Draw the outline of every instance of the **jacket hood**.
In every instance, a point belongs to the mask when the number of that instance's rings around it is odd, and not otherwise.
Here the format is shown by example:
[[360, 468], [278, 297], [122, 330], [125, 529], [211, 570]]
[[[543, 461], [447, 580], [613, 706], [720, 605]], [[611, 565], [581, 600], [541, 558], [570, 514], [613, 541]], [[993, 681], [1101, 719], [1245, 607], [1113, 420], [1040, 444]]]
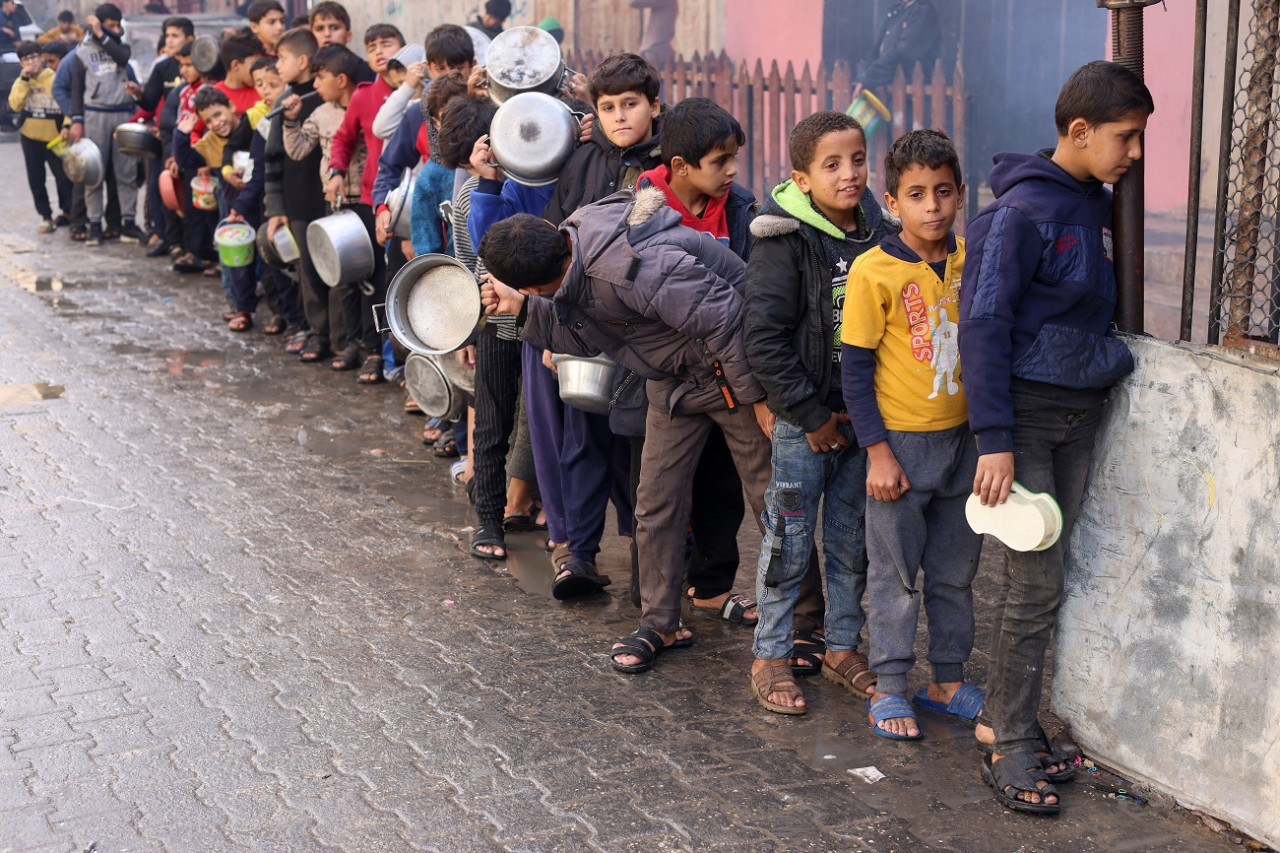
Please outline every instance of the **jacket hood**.
[[[601, 258], [610, 244], [619, 239], [633, 246], [659, 232], [679, 225], [682, 217], [668, 205], [665, 193], [659, 188], [650, 186], [636, 191], [622, 191], [581, 209], [566, 220], [561, 229], [571, 232], [576, 263], [561, 287], [574, 292], [586, 285], [581, 274], [621, 283], [627, 276], [629, 267], [639, 256], [635, 250], [611, 253], [602, 265]], [[578, 271], [578, 280], [572, 281], [573, 271]]]
[[1001, 153], [996, 155], [989, 179], [990, 186], [996, 197], [1002, 196], [1017, 184], [1027, 181], [1035, 181], [1047, 184], [1046, 188], [1062, 194], [1083, 197], [1092, 196], [1102, 185], [1098, 182], [1080, 182], [1051, 160], [1052, 149], [1044, 149], [1034, 154], [1012, 153]]
[[[803, 223], [838, 240], [843, 240], [847, 235], [813, 206], [808, 195], [799, 189], [791, 179], [777, 186], [763, 203], [760, 214], [752, 221], [751, 233], [758, 238], [774, 237], [797, 231]], [[884, 214], [870, 189], [866, 187], [859, 203], [868, 232], [874, 232], [885, 218]]]

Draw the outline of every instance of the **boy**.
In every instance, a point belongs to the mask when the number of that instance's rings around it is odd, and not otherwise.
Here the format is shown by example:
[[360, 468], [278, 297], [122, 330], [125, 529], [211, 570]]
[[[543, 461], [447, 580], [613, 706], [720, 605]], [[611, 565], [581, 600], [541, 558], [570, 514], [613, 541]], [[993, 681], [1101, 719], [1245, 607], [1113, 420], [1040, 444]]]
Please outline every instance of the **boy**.
[[826, 653], [820, 667], [824, 676], [863, 697], [873, 680], [865, 655], [858, 651], [859, 634], [865, 620], [861, 600], [866, 582], [864, 525], [865, 454], [855, 443], [840, 382], [840, 322], [849, 266], [890, 231], [867, 184], [866, 139], [860, 124], [840, 112], [822, 111], [802, 119], [788, 136], [792, 178], [776, 187], [751, 227], [756, 239], [748, 265], [744, 323], [752, 369], [766, 391], [768, 405], [776, 420], [772, 427], [773, 469], [765, 501], [767, 515], [757, 574], [758, 613], [752, 670], [753, 695], [766, 709], [783, 714], [805, 714], [807, 707], [789, 669], [793, 640], [793, 612], [804, 580], [818, 581], [809, 568], [821, 503], [827, 594], [824, 618]]
[[286, 24], [283, 6], [276, 0], [254, 0], [249, 4], [246, 14], [251, 32], [258, 38], [266, 55], [275, 56], [277, 43], [286, 29]]
[[[297, 352], [304, 362], [317, 363], [330, 355], [330, 290], [319, 277], [310, 259], [305, 238], [308, 223], [327, 214], [321, 182], [317, 179], [322, 153], [316, 148], [305, 160], [294, 160], [286, 155], [283, 142], [283, 114], [277, 114], [272, 120], [264, 153], [264, 204], [271, 238], [281, 226], [287, 225], [299, 244], [301, 255], [298, 265], [299, 283], [304, 310], [311, 334], [302, 349], [293, 349], [297, 342], [291, 341], [286, 352]], [[277, 46], [277, 67], [280, 77], [303, 102], [295, 120], [305, 121], [318, 106], [317, 99], [304, 97], [315, 91], [311, 61], [320, 47], [310, 30], [296, 28], [285, 32]]]
[[[648, 380], [649, 406], [635, 517], [643, 603], [640, 628], [610, 648], [611, 665], [619, 672], [646, 672], [663, 650], [691, 645], [693, 637], [680, 621], [680, 587], [684, 575], [686, 532], [692, 496], [687, 472], [694, 467], [712, 425], [722, 428], [757, 518], [764, 511], [761, 499], [768, 476], [769, 445], [761, 431], [764, 414], [763, 391], [748, 370], [741, 327], [743, 264], [727, 247], [680, 225], [680, 215], [667, 206], [660, 190], [648, 187], [635, 194], [619, 193], [570, 217], [559, 230], [532, 215], [518, 214], [492, 226], [481, 243], [479, 255], [494, 278], [481, 291], [487, 313], [515, 314], [523, 320], [522, 338], [540, 348], [583, 356], [603, 352]], [[603, 586], [609, 579], [594, 574], [581, 576], [582, 582]], [[556, 299], [526, 298], [523, 294], [554, 294]], [[755, 419], [739, 410], [753, 406]], [[496, 279], [508, 280], [520, 293]]]
[[[195, 40], [194, 25], [190, 19], [182, 17], [170, 17], [163, 21], [162, 56], [153, 65], [138, 103], [139, 119], [149, 114], [164, 116], [163, 110], [169, 97], [176, 96], [177, 89], [183, 85], [178, 54], [183, 46]], [[145, 248], [148, 258], [166, 255], [170, 247], [166, 236], [177, 232], [180, 226], [170, 220], [177, 217], [163, 206], [159, 189], [160, 175], [171, 152], [174, 124], [165, 125], [157, 120], [157, 127], [162, 144], [162, 156], [146, 163], [148, 223], [152, 232], [148, 238]]]
[[[192, 100], [193, 113], [183, 116], [179, 121], [173, 136], [173, 158], [186, 184], [197, 175], [218, 175], [221, 170], [224, 146], [238, 124], [229, 97], [215, 86], [201, 86]], [[218, 219], [218, 212], [198, 209], [188, 203], [185, 216], [188, 232], [188, 254], [175, 260], [174, 269], [180, 272], [200, 272], [210, 277], [220, 277], [222, 273], [214, 259], [213, 231]], [[198, 125], [206, 131], [196, 137], [192, 136]]]
[[886, 154], [886, 206], [902, 222], [902, 234], [889, 236], [853, 264], [843, 311], [843, 387], [855, 435], [868, 456], [866, 516], [871, 667], [877, 679], [867, 704], [874, 734], [890, 739], [917, 740], [921, 733], [906, 695], [908, 673], [915, 662], [914, 647], [920, 600], [916, 575], [924, 572], [923, 597], [929, 623], [929, 658], [933, 671], [932, 683], [913, 698], [921, 708], [975, 718], [985, 698], [982, 690], [963, 680], [963, 666], [972, 651], [974, 632], [972, 587], [983, 539], [969, 528], [964, 511], [977, 462], [959, 377], [956, 321], [965, 244], [950, 231], [964, 194], [956, 152], [948, 136], [936, 130], [918, 130], [900, 137]]
[[63, 10], [57, 14], [55, 26], [46, 31], [35, 39], [39, 45], [45, 45], [55, 42], [61, 42], [71, 45], [77, 44], [83, 37], [84, 32], [82, 28], [75, 24], [75, 16], [70, 10]]
[[264, 54], [264, 47], [249, 30], [241, 30], [223, 39], [220, 51], [221, 64], [225, 70], [225, 78], [213, 85], [228, 96], [237, 116], [241, 116], [261, 100], [254, 86], [251, 71], [253, 64]]
[[[344, 45], [331, 44], [320, 48], [313, 60], [315, 90], [323, 102], [304, 122], [296, 121], [302, 105], [297, 98], [290, 97], [285, 104], [283, 139], [286, 153], [292, 160], [305, 160], [318, 145], [322, 155], [315, 179], [320, 180], [328, 171], [333, 140], [348, 111], [348, 106], [356, 89], [356, 76], [361, 59]], [[333, 206], [359, 197], [361, 179], [366, 163], [366, 152], [362, 140], [351, 160], [349, 179], [345, 185], [327, 190], [326, 197]], [[340, 287], [344, 329], [352, 330], [360, 327], [360, 287], [355, 283]], [[333, 370], [351, 370], [358, 365], [358, 347], [355, 343], [356, 334], [348, 333], [348, 346], [338, 353], [331, 365]]]
[[61, 219], [69, 223], [72, 186], [62, 167], [61, 161], [46, 145], [60, 135], [64, 117], [51, 91], [56, 71], [44, 66], [41, 46], [31, 41], [18, 45], [17, 52], [21, 71], [7, 96], [10, 109], [24, 118], [19, 133], [29, 186], [36, 209], [42, 220], [36, 231], [42, 234], [52, 233], [56, 227], [47, 190], [45, 165], [54, 175]]
[[1102, 184], [1117, 182], [1142, 154], [1141, 133], [1155, 108], [1149, 91], [1136, 75], [1119, 65], [1098, 60], [1076, 70], [1065, 83], [1056, 102], [1057, 146], [1034, 155], [999, 154], [990, 177], [996, 200], [969, 225], [970, 260], [965, 269], [961, 293], [959, 348], [964, 364], [969, 417], [979, 456], [973, 490], [986, 506], [1004, 502], [1015, 478], [1030, 491], [1051, 493], [1062, 509], [1063, 527], [1060, 539], [1046, 551], [1021, 553], [1004, 549], [1008, 593], [996, 618], [986, 706], [977, 738], [992, 741], [994, 753], [984, 758], [982, 773], [1003, 805], [1018, 810], [1057, 814], [1061, 804], [1050, 782], [1066, 780], [1074, 772], [1053, 750], [1037, 721], [1045, 652], [1054, 628], [1063, 585], [1064, 552], [1083, 499], [1096, 433], [1110, 387], [1134, 367], [1126, 345], [1109, 330], [1115, 306], [1111, 194]]
[[[96, 144], [101, 153], [105, 170], [109, 172], [116, 185], [123, 219], [119, 234], [122, 241], [137, 242], [146, 237], [134, 221], [137, 193], [137, 158], [122, 154], [114, 145], [113, 135], [117, 126], [129, 119], [137, 106], [130, 88], [137, 90], [129, 69], [130, 47], [122, 40], [121, 10], [113, 3], [103, 3], [86, 20], [89, 29], [72, 58], [71, 89], [72, 123], [69, 136], [73, 142], [87, 136]], [[103, 215], [107, 180], [103, 186], [86, 190], [86, 205], [89, 228], [85, 245], [98, 246], [103, 238]]]

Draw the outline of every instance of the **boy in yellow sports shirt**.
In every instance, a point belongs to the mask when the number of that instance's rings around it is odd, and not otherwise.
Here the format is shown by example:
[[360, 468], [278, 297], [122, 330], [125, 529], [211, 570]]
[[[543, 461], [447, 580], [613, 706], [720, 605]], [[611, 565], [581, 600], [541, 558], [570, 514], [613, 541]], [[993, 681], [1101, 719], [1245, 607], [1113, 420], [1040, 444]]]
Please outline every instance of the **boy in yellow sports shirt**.
[[932, 129], [910, 132], [895, 142], [886, 156], [887, 208], [902, 220], [902, 230], [858, 258], [851, 269], [843, 309], [842, 385], [855, 435], [868, 454], [866, 529], [867, 533], [870, 661], [877, 679], [867, 704], [874, 735], [912, 741], [922, 736], [907, 694], [907, 674], [915, 663], [914, 646], [920, 599], [917, 578], [923, 572], [923, 601], [929, 619], [931, 684], [914, 695], [915, 706], [972, 721], [979, 716], [986, 693], [963, 678], [963, 667], [973, 647], [974, 621], [971, 588], [983, 540], [968, 527], [964, 509], [976, 469], [977, 451], [969, 430], [958, 355], [959, 288], [964, 258], [963, 241], [950, 232], [964, 192], [956, 151], [948, 136]]

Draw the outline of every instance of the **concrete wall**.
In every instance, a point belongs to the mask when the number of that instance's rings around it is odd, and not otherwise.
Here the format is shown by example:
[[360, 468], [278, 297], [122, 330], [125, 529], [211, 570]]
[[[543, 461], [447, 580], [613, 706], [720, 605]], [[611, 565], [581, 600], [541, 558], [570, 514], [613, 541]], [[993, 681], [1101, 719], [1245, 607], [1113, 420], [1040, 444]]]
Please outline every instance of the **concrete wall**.
[[1174, 794], [1182, 804], [1216, 815], [1280, 848], [1280, 682], [1275, 663], [1280, 644], [1280, 470], [1280, 377], [1275, 364], [1234, 352], [1131, 338], [1138, 368], [1115, 392], [1099, 445], [1090, 492], [1074, 536], [1056, 651], [1053, 710], [1067, 721], [1085, 751], [1130, 777], [1148, 781]]

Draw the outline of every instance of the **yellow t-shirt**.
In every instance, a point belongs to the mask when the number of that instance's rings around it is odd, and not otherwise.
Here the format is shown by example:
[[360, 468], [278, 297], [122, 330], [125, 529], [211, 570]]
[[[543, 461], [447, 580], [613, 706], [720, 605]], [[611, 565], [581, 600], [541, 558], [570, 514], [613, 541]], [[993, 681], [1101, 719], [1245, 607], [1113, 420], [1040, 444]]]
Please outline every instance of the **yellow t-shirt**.
[[964, 258], [964, 239], [956, 237], [956, 249], [948, 257], [943, 279], [924, 261], [911, 262], [891, 255], [880, 245], [858, 257], [850, 272], [843, 310], [842, 342], [876, 351], [875, 389], [878, 405], [887, 430], [914, 432], [948, 429], [967, 422], [966, 402], [960, 379], [958, 339], [959, 291]]

